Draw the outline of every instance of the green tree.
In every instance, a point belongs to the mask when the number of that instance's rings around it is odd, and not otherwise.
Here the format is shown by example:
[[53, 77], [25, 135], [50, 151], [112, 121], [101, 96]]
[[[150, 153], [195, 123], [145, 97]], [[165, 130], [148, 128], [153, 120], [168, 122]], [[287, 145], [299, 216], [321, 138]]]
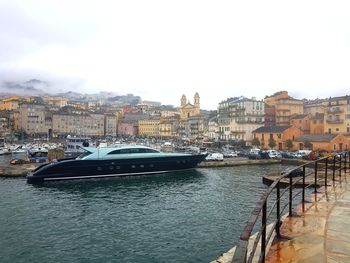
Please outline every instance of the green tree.
[[290, 150], [293, 146], [293, 141], [291, 139], [287, 139], [289, 140], [286, 140], [285, 145], [287, 148], [289, 152]]
[[258, 146], [260, 146], [260, 142], [258, 138], [253, 138], [252, 143], [251, 141], [252, 146], [260, 147]]
[[277, 145], [275, 140], [272, 138], [270, 138], [268, 142], [268, 145], [272, 150], [275, 146], [276, 148], [276, 144]]

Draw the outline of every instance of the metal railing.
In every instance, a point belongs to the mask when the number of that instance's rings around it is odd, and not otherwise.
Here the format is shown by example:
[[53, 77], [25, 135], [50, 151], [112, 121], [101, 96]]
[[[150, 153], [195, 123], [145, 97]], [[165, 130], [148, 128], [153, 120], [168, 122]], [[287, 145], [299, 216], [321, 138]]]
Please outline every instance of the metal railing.
[[[324, 157], [314, 161], [309, 162], [287, 171], [274, 181], [262, 195], [251, 215], [241, 235], [233, 257], [232, 262], [265, 262], [265, 258], [267, 251], [267, 245], [272, 242], [274, 237], [281, 238], [280, 227], [282, 224], [282, 218], [286, 213], [288, 207], [288, 217], [294, 216], [293, 209], [300, 203], [304, 212], [305, 204], [309, 202], [305, 196], [307, 190], [312, 191], [317, 196], [317, 191], [320, 186], [329, 187], [328, 180], [336, 181], [341, 180], [342, 172], [347, 172], [350, 168], [350, 152], [346, 151], [332, 156]], [[254, 230], [258, 230], [253, 239], [251, 237]], [[301, 200], [298, 202], [294, 201], [298, 196]]]

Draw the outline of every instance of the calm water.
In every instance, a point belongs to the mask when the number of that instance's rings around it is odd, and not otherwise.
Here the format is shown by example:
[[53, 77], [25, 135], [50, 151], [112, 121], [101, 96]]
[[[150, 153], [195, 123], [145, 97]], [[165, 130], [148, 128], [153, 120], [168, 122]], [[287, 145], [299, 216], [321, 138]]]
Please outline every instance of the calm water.
[[121, 179], [59, 182], [51, 182], [39, 187], [26, 184], [25, 179], [0, 179], [0, 262], [99, 262], [178, 262], [210, 262], [235, 245], [246, 220], [260, 195], [266, 188], [261, 182], [261, 174], [274, 170], [283, 170], [282, 165], [268, 165], [266, 166], [246, 166], [227, 168], [203, 169], [157, 176]]

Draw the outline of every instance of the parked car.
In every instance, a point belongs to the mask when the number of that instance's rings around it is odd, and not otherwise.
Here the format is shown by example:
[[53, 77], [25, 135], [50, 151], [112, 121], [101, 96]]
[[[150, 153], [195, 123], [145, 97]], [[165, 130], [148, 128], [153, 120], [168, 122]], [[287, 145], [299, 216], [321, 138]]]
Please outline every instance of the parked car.
[[220, 153], [209, 153], [205, 160], [208, 161], [223, 161], [224, 157], [224, 155]]
[[290, 152], [281, 152], [282, 159], [283, 158], [290, 159], [295, 158], [295, 157], [294, 153]]
[[273, 159], [278, 159], [282, 158], [281, 154], [277, 151], [275, 150], [269, 150], [267, 151], [270, 158]]
[[312, 152], [302, 157], [303, 159], [308, 160], [317, 160], [319, 158], [319, 154], [316, 152]]
[[229, 158], [238, 157], [238, 153], [234, 152], [224, 152], [223, 154], [224, 158]]
[[28, 163], [28, 161], [23, 159], [17, 158], [12, 159], [10, 160], [10, 164], [15, 165], [20, 164], [24, 164]]

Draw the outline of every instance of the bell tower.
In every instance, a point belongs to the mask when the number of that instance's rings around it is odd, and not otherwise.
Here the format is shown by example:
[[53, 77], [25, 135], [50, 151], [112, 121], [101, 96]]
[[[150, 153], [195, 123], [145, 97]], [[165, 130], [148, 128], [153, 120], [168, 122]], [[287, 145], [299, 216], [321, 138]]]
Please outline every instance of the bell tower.
[[186, 105], [187, 100], [185, 95], [182, 95], [181, 100], [181, 106], [182, 106]]
[[197, 91], [194, 96], [194, 106], [198, 107], [199, 110], [200, 108], [200, 97]]

